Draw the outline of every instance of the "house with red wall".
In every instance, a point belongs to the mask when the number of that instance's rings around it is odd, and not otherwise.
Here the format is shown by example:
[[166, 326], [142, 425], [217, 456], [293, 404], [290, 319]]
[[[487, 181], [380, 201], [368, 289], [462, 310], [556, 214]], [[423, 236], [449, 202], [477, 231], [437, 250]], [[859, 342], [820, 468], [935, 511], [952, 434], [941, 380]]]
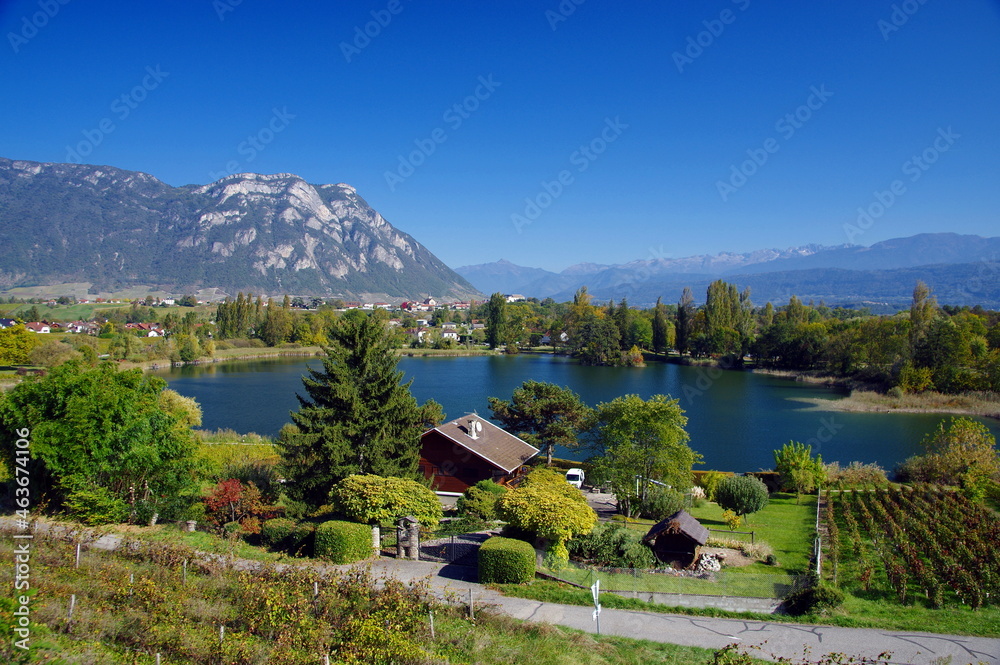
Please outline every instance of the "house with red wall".
[[540, 451], [536, 448], [478, 415], [470, 414], [453, 420], [427, 431], [422, 435], [419, 468], [425, 477], [432, 481], [432, 488], [438, 493], [461, 493], [481, 480], [492, 480], [504, 485], [521, 475], [523, 466]]

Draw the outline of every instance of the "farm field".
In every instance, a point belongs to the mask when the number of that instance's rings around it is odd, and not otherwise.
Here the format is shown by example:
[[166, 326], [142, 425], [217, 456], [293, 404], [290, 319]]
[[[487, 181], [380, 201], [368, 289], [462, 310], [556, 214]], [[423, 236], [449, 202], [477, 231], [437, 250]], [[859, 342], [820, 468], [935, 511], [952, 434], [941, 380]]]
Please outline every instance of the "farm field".
[[994, 512], [953, 492], [925, 486], [858, 492], [833, 493], [825, 517], [830, 532], [824, 573], [846, 592], [845, 604], [830, 614], [834, 619], [871, 621], [882, 627], [1000, 636], [1000, 579], [996, 543], [1000, 535], [1000, 521]]

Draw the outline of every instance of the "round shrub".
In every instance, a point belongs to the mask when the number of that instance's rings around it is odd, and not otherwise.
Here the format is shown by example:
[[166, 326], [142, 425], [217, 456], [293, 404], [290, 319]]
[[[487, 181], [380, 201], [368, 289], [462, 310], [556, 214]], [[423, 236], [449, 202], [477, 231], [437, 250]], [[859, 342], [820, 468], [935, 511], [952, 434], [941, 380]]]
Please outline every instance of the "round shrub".
[[479, 583], [525, 583], [530, 581], [534, 578], [536, 554], [532, 546], [525, 541], [494, 536], [486, 541], [480, 548], [478, 557]]
[[323, 523], [316, 528], [314, 549], [316, 557], [328, 560], [337, 564], [351, 563], [369, 558], [372, 554], [372, 530], [368, 525], [352, 522], [334, 520]]
[[414, 516], [423, 527], [433, 528], [438, 524], [443, 514], [440, 501], [434, 491], [413, 480], [375, 475], [352, 475], [338, 482], [330, 492], [330, 502], [334, 508], [350, 519], [370, 524], [389, 522], [408, 516]]
[[757, 512], [767, 505], [769, 498], [768, 490], [764, 483], [756, 477], [748, 476], [735, 476], [724, 479], [720, 482], [716, 490], [716, 502], [725, 509], [730, 510], [741, 516]]
[[288, 541], [296, 526], [295, 522], [289, 519], [283, 518], [275, 518], [266, 521], [262, 524], [260, 533], [263, 544], [268, 547], [274, 549], [285, 549], [288, 545]]
[[808, 614], [824, 613], [841, 605], [844, 601], [844, 593], [838, 588], [823, 584], [811, 586], [794, 592], [784, 601], [784, 609], [788, 614], [796, 616]]

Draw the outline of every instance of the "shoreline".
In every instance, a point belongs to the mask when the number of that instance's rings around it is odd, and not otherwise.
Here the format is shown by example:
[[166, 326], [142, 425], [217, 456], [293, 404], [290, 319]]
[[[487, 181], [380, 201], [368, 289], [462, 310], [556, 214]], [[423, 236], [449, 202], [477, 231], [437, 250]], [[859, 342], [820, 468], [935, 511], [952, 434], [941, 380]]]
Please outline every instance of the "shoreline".
[[[162, 359], [138, 362], [123, 362], [117, 364], [120, 369], [133, 369], [138, 368], [144, 371], [167, 369], [174, 367], [205, 365], [244, 360], [266, 360], [270, 359], [324, 357], [323, 348], [316, 346], [296, 348], [279, 348], [269, 347], [249, 349], [228, 349], [218, 352], [213, 357], [205, 357], [192, 361], [172, 362], [168, 359]], [[448, 349], [394, 349], [398, 356], [417, 357], [450, 357], [496, 355], [496, 352], [488, 350]], [[237, 351], [247, 351], [242, 354]]]
[[996, 420], [1000, 421], [1000, 401], [989, 400], [973, 395], [951, 395], [935, 393], [905, 394], [899, 398], [871, 391], [855, 390], [848, 396], [836, 399], [830, 399], [803, 397], [791, 399], [810, 405], [810, 410], [838, 412], [869, 413], [942, 414], [971, 416]]

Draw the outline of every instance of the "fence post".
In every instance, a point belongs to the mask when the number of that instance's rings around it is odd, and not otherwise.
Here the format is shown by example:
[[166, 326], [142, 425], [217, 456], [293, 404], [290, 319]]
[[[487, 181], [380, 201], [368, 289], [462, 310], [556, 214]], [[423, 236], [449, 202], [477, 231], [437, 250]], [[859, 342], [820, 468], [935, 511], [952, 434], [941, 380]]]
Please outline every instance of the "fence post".
[[73, 613], [75, 605], [76, 599], [75, 594], [71, 594], [71, 596], [68, 614], [68, 622], [72, 622]]
[[469, 589], [469, 613], [470, 619], [475, 620], [474, 611], [474, 593], [471, 587]]
[[76, 545], [75, 556], [75, 568], [79, 568], [80, 563], [81, 551], [81, 545], [78, 541]]

